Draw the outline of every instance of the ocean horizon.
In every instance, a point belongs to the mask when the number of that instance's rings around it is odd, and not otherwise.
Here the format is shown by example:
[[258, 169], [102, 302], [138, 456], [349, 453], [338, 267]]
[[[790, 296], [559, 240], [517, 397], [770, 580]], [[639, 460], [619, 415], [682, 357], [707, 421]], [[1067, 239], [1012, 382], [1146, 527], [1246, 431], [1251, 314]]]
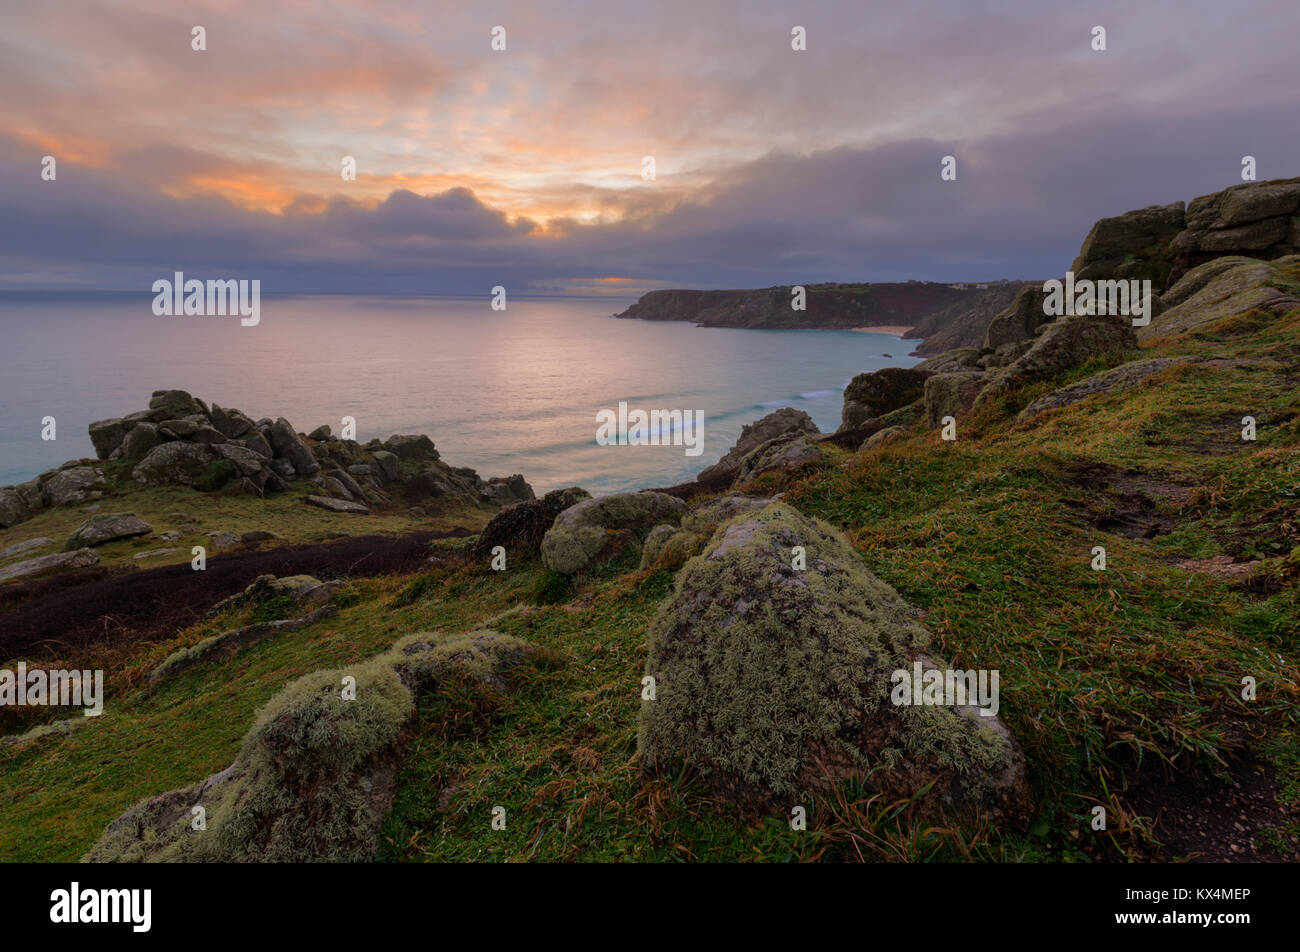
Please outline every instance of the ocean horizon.
[[[483, 478], [521, 473], [538, 493], [574, 484], [598, 494], [667, 485], [689, 480], [731, 448], [743, 426], [785, 405], [806, 411], [824, 432], [839, 425], [843, 387], [858, 373], [919, 362], [908, 354], [914, 345], [890, 334], [827, 330], [766, 330], [698, 327], [689, 323], [612, 319], [632, 298], [559, 296], [511, 298], [502, 312], [485, 298], [359, 294], [265, 294], [258, 326], [241, 326], [238, 316], [156, 316], [149, 307], [153, 295], [128, 291], [41, 292], [0, 290], [0, 326], [9, 344], [0, 360], [0, 486], [22, 482], [68, 460], [95, 456], [86, 430], [89, 423], [146, 408], [153, 390], [176, 388], [257, 418], [284, 416], [302, 433], [328, 423], [338, 434], [342, 417], [355, 417], [358, 442], [399, 433], [428, 434], [449, 464], [474, 468]], [[597, 445], [597, 412], [617, 409], [621, 401], [630, 409], [698, 411], [704, 419], [702, 452], [691, 457], [682, 446]], [[56, 440], [42, 440], [43, 418], [56, 418]]]

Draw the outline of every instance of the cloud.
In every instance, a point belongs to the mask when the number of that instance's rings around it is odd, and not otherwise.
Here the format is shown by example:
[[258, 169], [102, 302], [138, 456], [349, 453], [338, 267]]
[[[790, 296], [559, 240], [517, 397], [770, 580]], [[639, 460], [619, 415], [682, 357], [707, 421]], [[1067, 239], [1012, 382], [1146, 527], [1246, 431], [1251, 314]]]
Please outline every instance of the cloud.
[[[172, 4], [72, 2], [65, 6], [28, 5], [8, 14], [0, 55], [0, 286], [142, 287], [173, 270], [262, 278], [266, 290], [484, 294], [498, 283], [520, 293], [607, 284], [731, 287], [821, 281], [1038, 277], [1063, 271], [1096, 218], [1233, 185], [1244, 153], [1259, 158], [1261, 178], [1300, 174], [1291, 41], [1300, 13], [1292, 4], [1095, 4], [1083, 15], [1035, 5], [919, 2], [864, 14], [857, 4], [755, 2], [738, 9], [690, 2], [533, 5], [502, 2], [486, 13], [462, 4], [397, 3], [269, 6], [262, 2], [203, 3], [179, 13]], [[498, 21], [509, 28], [509, 52], [492, 55], [487, 30]], [[1086, 44], [1093, 23], [1108, 24], [1109, 51], [1094, 55]], [[792, 17], [809, 29], [806, 55], [788, 49]], [[48, 151], [60, 158], [58, 181], [39, 181], [39, 158]], [[208, 27], [208, 54], [189, 50], [190, 20]], [[338, 160], [347, 153], [358, 159], [358, 181], [343, 183]], [[958, 181], [940, 182], [939, 159], [957, 156]], [[639, 181], [641, 156], [657, 157], [658, 181]]]

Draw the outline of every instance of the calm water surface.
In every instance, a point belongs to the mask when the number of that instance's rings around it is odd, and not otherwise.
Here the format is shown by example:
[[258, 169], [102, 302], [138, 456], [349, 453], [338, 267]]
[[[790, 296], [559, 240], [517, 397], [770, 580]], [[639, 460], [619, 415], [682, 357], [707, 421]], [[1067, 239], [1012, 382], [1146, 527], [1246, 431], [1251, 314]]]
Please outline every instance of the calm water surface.
[[[25, 480], [68, 459], [94, 455], [86, 430], [88, 422], [144, 409], [154, 389], [179, 388], [254, 417], [285, 416], [302, 433], [328, 422], [337, 433], [341, 416], [355, 416], [359, 441], [401, 433], [428, 433], [450, 464], [474, 467], [483, 477], [522, 473], [538, 492], [575, 483], [595, 493], [679, 483], [718, 459], [734, 442], [742, 426], [781, 406], [806, 410], [824, 431], [838, 426], [843, 387], [854, 374], [887, 366], [911, 366], [910, 346], [891, 336], [847, 331], [761, 331], [610, 319], [631, 301], [600, 299], [511, 300], [507, 312], [492, 311], [485, 300], [324, 296], [263, 296], [259, 326], [242, 328], [237, 317], [156, 317], [147, 296], [0, 293], [0, 408], [0, 486]], [[595, 441], [597, 410], [616, 407], [621, 399], [634, 408], [700, 410], [705, 417], [703, 455], [688, 458], [681, 447], [599, 446]], [[57, 419], [57, 441], [41, 441], [41, 418]]]

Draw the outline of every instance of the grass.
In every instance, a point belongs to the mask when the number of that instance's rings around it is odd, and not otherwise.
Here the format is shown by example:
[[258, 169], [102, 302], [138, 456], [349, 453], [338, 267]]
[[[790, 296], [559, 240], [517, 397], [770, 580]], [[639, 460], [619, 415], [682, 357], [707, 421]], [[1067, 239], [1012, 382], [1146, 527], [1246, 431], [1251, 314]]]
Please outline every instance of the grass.
[[[671, 571], [637, 572], [635, 553], [591, 579], [558, 578], [535, 562], [512, 563], [505, 573], [455, 562], [412, 577], [353, 581], [337, 598], [340, 614], [183, 675], [152, 693], [139, 689], [148, 670], [172, 650], [286, 605], [245, 607], [141, 650], [108, 680], [132, 686], [112, 697], [102, 718], [70, 735], [0, 751], [0, 848], [13, 860], [76, 860], [114, 817], [146, 796], [187, 785], [230, 764], [259, 708], [284, 684], [307, 671], [359, 663], [413, 630], [463, 631], [485, 625], [549, 649], [565, 660], [484, 704], [481, 696], [451, 692], [424, 702], [409, 740], [379, 858], [392, 861], [525, 860], [757, 861], [898, 860], [1077, 861], [1143, 859], [1159, 854], [1161, 829], [1139, 797], [1147, 771], [1215, 775], [1248, 750], [1277, 772], [1280, 803], [1300, 798], [1300, 688], [1294, 663], [1300, 591], [1293, 555], [1300, 543], [1300, 388], [1296, 388], [1300, 311], [1259, 322], [1243, 337], [1233, 323], [1147, 346], [1148, 353], [1254, 361], [1257, 366], [1171, 368], [1127, 392], [1099, 395], [1022, 424], [1010, 416], [1047, 386], [963, 418], [958, 441], [947, 443], [915, 424], [904, 438], [870, 454], [842, 454], [787, 481], [765, 478], [798, 509], [842, 527], [868, 566], [921, 610], [939, 651], [957, 667], [1000, 669], [1002, 716], [1025, 750], [1039, 810], [1027, 832], [921, 824], [906, 802], [887, 802], [853, 785], [808, 805], [808, 831], [792, 831], [788, 815], [746, 815], [703, 794], [689, 776], [642, 777], [634, 759], [646, 629], [673, 583]], [[135, 511], [149, 522], [180, 509], [202, 518], [202, 530], [256, 528], [283, 518], [285, 538], [307, 541], [359, 522], [308, 508], [291, 496], [266, 502], [181, 492], [138, 500]], [[1166, 519], [1168, 531], [1154, 538], [1101, 530], [1095, 520], [1132, 495], [1120, 479], [1149, 477], [1146, 513]], [[1277, 571], [1277, 583], [1256, 587], [1178, 567], [1178, 560], [1219, 556], [1261, 561], [1259, 572]], [[75, 529], [77, 511], [44, 515], [0, 535], [0, 544]], [[1296, 829], [1284, 823], [1254, 832], [1257, 842], [1294, 856]], [[396, 531], [413, 526], [405, 516], [367, 519], [365, 531]], [[1108, 830], [1095, 834], [1088, 825], [1094, 805], [1107, 808]], [[1240, 440], [1240, 417], [1258, 420], [1257, 441]], [[1097, 544], [1107, 550], [1107, 571], [1089, 567]], [[1242, 700], [1242, 678], [1257, 679], [1258, 697]], [[505, 807], [505, 829], [492, 828], [493, 808]]]

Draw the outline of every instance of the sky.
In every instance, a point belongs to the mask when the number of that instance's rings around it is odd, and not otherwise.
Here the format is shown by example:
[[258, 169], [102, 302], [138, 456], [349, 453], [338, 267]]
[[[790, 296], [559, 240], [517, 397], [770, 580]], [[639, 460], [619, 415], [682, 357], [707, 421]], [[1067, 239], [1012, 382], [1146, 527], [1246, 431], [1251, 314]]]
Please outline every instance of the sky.
[[[263, 291], [485, 295], [498, 284], [517, 294], [635, 294], [654, 287], [747, 287], [814, 282], [1039, 278], [1063, 273], [1095, 219], [1220, 190], [1240, 181], [1242, 156], [1255, 156], [1260, 179], [1300, 176], [1300, 2], [1131, 2], [827, 1], [414, 2], [0, 0], [0, 289], [148, 289], [158, 277], [260, 278]], [[943, 156], [956, 158], [956, 180], [940, 179]], [[1106, 28], [1106, 51], [1093, 50], [1093, 27]], [[805, 28], [806, 50], [791, 49], [794, 27]], [[41, 178], [45, 155], [56, 158], [54, 181]], [[356, 159], [355, 180], [340, 174], [345, 155]], [[193, 27], [202, 26], [206, 50], [193, 50]], [[492, 49], [494, 27], [504, 27], [505, 50]], [[654, 179], [643, 177], [644, 157], [654, 157]]]

